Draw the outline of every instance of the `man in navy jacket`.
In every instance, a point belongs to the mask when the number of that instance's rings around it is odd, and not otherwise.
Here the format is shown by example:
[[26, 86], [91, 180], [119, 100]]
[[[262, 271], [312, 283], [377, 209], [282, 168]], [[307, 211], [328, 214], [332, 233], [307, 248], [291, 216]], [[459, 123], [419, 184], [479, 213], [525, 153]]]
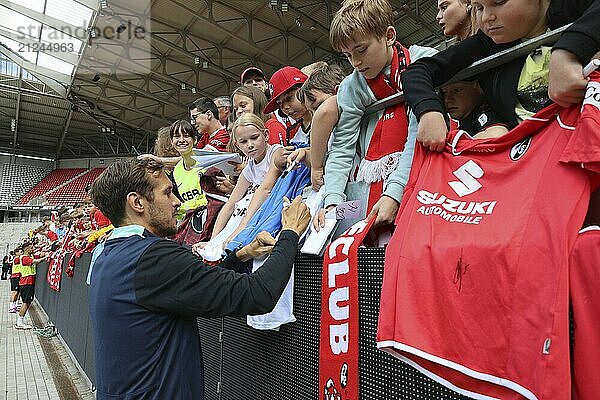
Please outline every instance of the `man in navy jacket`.
[[[290, 276], [299, 237], [309, 223], [310, 213], [299, 197], [282, 211], [283, 229], [277, 242], [264, 231], [249, 245], [229, 254], [220, 265], [212, 267], [203, 263], [186, 248], [164, 238], [177, 232], [175, 214], [180, 202], [172, 193], [172, 184], [156, 161], [131, 159], [112, 164], [94, 183], [90, 192], [92, 200], [116, 227], [94, 264], [89, 292], [89, 303], [94, 340], [97, 399], [203, 399], [203, 362], [195, 317], [237, 316], [267, 313], [273, 309]], [[251, 274], [245, 274], [250, 260], [269, 251], [271, 255], [262, 268]]]

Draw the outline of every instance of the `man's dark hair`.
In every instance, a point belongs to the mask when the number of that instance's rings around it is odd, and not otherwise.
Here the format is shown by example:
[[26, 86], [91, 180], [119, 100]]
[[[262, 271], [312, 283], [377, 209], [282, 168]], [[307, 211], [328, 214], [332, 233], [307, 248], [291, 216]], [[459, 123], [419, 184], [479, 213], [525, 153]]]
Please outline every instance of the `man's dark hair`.
[[118, 161], [109, 166], [93, 183], [90, 190], [90, 196], [92, 201], [111, 222], [117, 227], [121, 225], [125, 216], [126, 202], [127, 195], [132, 192], [136, 192], [150, 201], [153, 201], [153, 195], [154, 183], [150, 176], [151, 174], [155, 176], [163, 170], [163, 163], [157, 161], [148, 159], [140, 160], [134, 158]]
[[[186, 120], [176, 120], [169, 128], [169, 136], [171, 140], [176, 133], [185, 133], [194, 139], [199, 140], [199, 135], [198, 131], [194, 128], [190, 122]], [[218, 113], [217, 116], [218, 118]]]
[[199, 112], [204, 113], [210, 110], [214, 117], [218, 119], [219, 114], [218, 109], [216, 105], [210, 98], [206, 97], [202, 97], [192, 102], [188, 107], [189, 110], [197, 109]]

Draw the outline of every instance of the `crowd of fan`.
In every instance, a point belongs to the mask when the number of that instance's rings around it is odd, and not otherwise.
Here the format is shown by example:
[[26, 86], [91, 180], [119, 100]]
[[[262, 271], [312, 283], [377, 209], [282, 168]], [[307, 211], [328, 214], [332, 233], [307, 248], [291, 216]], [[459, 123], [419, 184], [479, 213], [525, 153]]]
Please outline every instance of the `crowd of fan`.
[[[268, 78], [259, 67], [251, 66], [240, 75], [240, 86], [228, 96], [199, 98], [189, 106], [189, 117], [159, 130], [153, 154], [141, 156], [164, 164], [173, 182], [173, 189], [180, 200], [178, 233], [172, 239], [190, 246], [208, 261], [216, 261], [224, 248], [247, 244], [250, 237], [238, 240], [252, 226], [276, 234], [279, 225], [268, 218], [280, 211], [283, 195], [308, 197], [306, 187], [317, 193], [313, 230], [323, 227], [327, 212], [349, 199], [363, 202], [358, 218], [372, 217], [381, 228], [374, 243], [382, 245], [389, 239], [409, 173], [414, 146], [419, 142], [432, 150], [442, 150], [447, 129], [459, 126], [476, 138], [500, 136], [551, 101], [546, 87], [553, 84], [552, 68], [581, 67], [582, 56], [589, 57], [589, 48], [574, 40], [568, 30], [550, 55], [549, 48], [534, 52], [529, 57], [547, 73], [542, 80], [524, 73], [508, 78], [502, 70], [495, 72], [500, 79], [520, 81], [508, 112], [500, 100], [507, 101], [506, 96], [485, 86], [487, 80], [454, 83], [443, 88], [441, 98], [433, 90], [438, 78], [422, 71], [432, 71], [458, 59], [447, 60], [433, 49], [415, 45], [406, 48], [396, 41], [392, 9], [386, 0], [344, 2], [331, 24], [330, 36], [333, 47], [347, 57], [354, 69], [347, 77], [341, 66], [318, 62], [302, 68], [286, 65]], [[440, 0], [438, 18], [445, 35], [458, 38], [457, 49], [471, 45], [470, 35], [491, 44], [484, 50], [493, 53], [505, 46], [543, 33], [559, 20], [552, 18], [558, 2], [538, 1], [534, 8], [524, 7], [526, 30], [505, 28], [504, 37], [490, 27], [490, 21], [513, 5], [491, 5], [480, 1], [474, 9], [468, 0]], [[32, 244], [34, 253], [47, 254], [51, 261], [62, 249], [75, 258], [84, 251], [89, 251], [110, 232], [111, 224], [89, 200], [61, 213], [30, 233], [27, 243]], [[196, 149], [240, 153], [243, 163], [234, 166], [235, 172], [227, 175], [217, 168], [197, 168]], [[587, 82], [582, 76], [576, 79], [564, 74], [560, 88], [553, 87], [549, 95], [561, 105], [577, 102], [566, 93], [583, 90], [578, 86]], [[408, 104], [390, 106], [383, 112], [367, 114], [366, 106], [403, 90]], [[570, 30], [575, 32], [598, 12], [596, 2], [580, 2], [573, 18], [584, 15]], [[515, 22], [507, 12], [505, 17], [506, 27]], [[470, 59], [461, 56], [460, 62], [468, 66]], [[541, 84], [544, 90], [529, 90]], [[351, 193], [357, 183], [359, 191]]]
[[[15, 325], [16, 329], [30, 329], [31, 325], [24, 323], [24, 317], [33, 298], [36, 279], [36, 266], [39, 262], [47, 260], [51, 264], [62, 264], [65, 258], [69, 261], [65, 272], [72, 277], [74, 272], [75, 260], [81, 256], [83, 252], [91, 252], [99, 242], [105, 239], [113, 228], [112, 224], [92, 202], [88, 197], [85, 201], [75, 204], [70, 208], [64, 207], [48, 216], [42, 217], [42, 224], [38, 227], [29, 231], [27, 237], [21, 240], [18, 246], [3, 258], [2, 273], [2, 280], [10, 277], [11, 285], [11, 293], [9, 307], [9, 312], [18, 314], [17, 321]], [[23, 302], [19, 303], [19, 296]]]

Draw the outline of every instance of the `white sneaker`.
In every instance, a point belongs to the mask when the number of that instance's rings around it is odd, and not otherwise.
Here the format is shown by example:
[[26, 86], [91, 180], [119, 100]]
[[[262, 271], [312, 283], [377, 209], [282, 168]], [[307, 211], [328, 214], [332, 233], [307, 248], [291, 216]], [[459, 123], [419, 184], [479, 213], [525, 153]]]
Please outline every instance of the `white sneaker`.
[[32, 329], [32, 326], [27, 324], [15, 324], [15, 328], [18, 329], [25, 330]]

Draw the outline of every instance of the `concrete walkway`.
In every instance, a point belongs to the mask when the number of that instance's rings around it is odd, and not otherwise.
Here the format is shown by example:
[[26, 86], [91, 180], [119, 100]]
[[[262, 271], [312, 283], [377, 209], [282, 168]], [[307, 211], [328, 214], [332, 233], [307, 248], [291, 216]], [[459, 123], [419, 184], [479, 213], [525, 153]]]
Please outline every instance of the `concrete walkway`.
[[[18, 330], [13, 327], [16, 321], [16, 314], [8, 313], [8, 306], [10, 291], [9, 281], [0, 281], [0, 400], [59, 400], [94, 399], [95, 397], [85, 386], [81, 386], [81, 376], [68, 357], [66, 351], [57, 337], [49, 338], [41, 338], [31, 330]], [[42, 323], [37, 315], [44, 314], [35, 301], [26, 317], [26, 323], [32, 325], [41, 327]], [[55, 385], [55, 379], [61, 383]], [[67, 384], [63, 383], [66, 375]], [[48, 358], [55, 360], [49, 363]], [[32, 320], [32, 315], [36, 317]]]

